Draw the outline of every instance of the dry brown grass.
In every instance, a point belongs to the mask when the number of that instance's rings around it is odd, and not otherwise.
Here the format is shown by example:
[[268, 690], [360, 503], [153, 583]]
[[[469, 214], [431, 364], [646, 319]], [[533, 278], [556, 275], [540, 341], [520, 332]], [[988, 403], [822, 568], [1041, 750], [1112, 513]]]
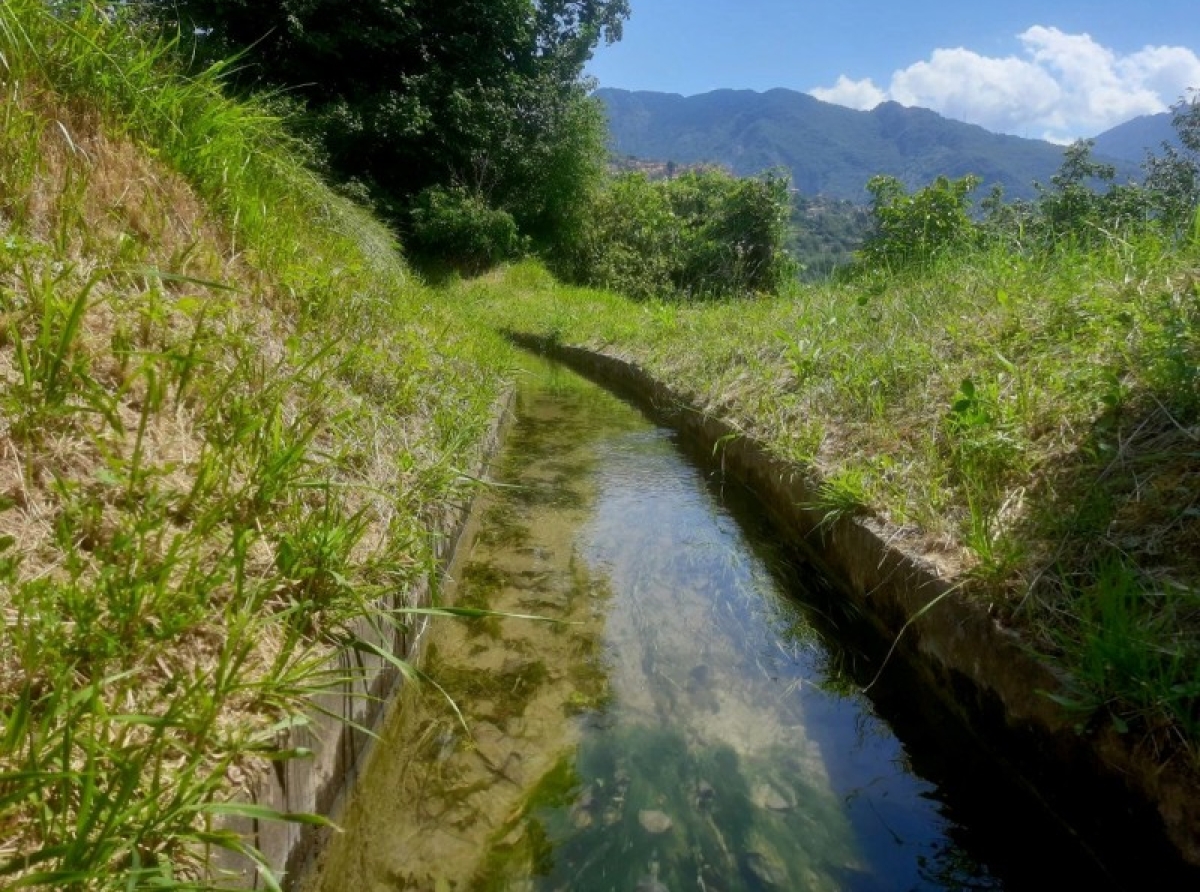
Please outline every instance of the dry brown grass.
[[[47, 748], [102, 788], [123, 765], [86, 757], [84, 745], [131, 754], [151, 799], [138, 815], [155, 822], [155, 801], [168, 806], [176, 776], [196, 788], [187, 796], [224, 800], [243, 792], [265, 763], [246, 749], [251, 736], [303, 705], [304, 690], [320, 686], [321, 635], [370, 604], [375, 592], [402, 586], [427, 570], [431, 549], [426, 526], [453, 485], [454, 467], [475, 447], [470, 429], [451, 444], [443, 427], [460, 407], [463, 425], [483, 426], [479, 380], [432, 389], [457, 363], [429, 331], [391, 331], [379, 324], [397, 314], [328, 304], [339, 286], [300, 245], [275, 251], [298, 265], [284, 277], [264, 266], [265, 252], [247, 252], [182, 178], [84, 106], [29, 84], [5, 82], [9, 120], [20, 119], [24, 145], [0, 150], [0, 441], [0, 538], [15, 561], [0, 586], [0, 702], [61, 710], [45, 716]], [[83, 815], [83, 803], [60, 799], [48, 823], [37, 795], [19, 796], [0, 809], [1, 861], [55, 847]], [[61, 698], [109, 674], [121, 681], [104, 685], [104, 714], [167, 718], [181, 725], [164, 733], [145, 718], [126, 725], [88, 720]], [[177, 878], [202, 878], [199, 851], [186, 837], [142, 841], [145, 857], [173, 861]], [[29, 771], [39, 757], [31, 737], [0, 753], [0, 773]], [[74, 295], [86, 294], [86, 306], [69, 343], [59, 344]], [[95, 887], [118, 881], [123, 867], [101, 855]], [[305, 315], [309, 287], [341, 318]], [[155, 600], [129, 607], [127, 585], [147, 587]], [[205, 691], [232, 670], [237, 676], [222, 693]], [[128, 858], [122, 839], [136, 831], [122, 826], [113, 850]], [[54, 393], [46, 369], [52, 360], [61, 364]], [[344, 303], [382, 298], [351, 290]], [[184, 810], [179, 827], [205, 823]]]

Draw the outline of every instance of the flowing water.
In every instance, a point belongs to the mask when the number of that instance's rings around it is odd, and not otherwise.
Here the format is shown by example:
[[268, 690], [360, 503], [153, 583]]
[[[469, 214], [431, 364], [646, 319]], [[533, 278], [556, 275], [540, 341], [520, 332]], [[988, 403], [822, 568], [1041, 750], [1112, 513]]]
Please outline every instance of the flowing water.
[[454, 596], [457, 605], [545, 617], [555, 622], [515, 618], [437, 619], [427, 636], [424, 669], [462, 713], [431, 685], [405, 691], [313, 886], [322, 892], [423, 890], [615, 890], [619, 892], [1017, 888], [1046, 875], [1022, 861], [1052, 848], [1061, 872], [1077, 880], [1086, 875], [1041, 817], [1013, 813], [995, 784], [964, 807], [951, 790], [965, 776], [991, 774], [971, 761], [970, 745], [943, 735], [944, 719], [926, 705], [906, 709], [907, 739], [932, 738], [915, 749], [880, 716], [905, 689], [902, 666], [886, 672], [882, 700], [863, 696], [861, 659], [852, 645], [830, 643], [828, 631], [849, 621], [829, 614], [827, 589], [809, 571], [770, 544], [769, 535], [719, 478], [688, 461], [667, 432], [612, 395], [560, 368], [532, 361], [513, 426], [484, 502], [477, 539], [459, 571]]

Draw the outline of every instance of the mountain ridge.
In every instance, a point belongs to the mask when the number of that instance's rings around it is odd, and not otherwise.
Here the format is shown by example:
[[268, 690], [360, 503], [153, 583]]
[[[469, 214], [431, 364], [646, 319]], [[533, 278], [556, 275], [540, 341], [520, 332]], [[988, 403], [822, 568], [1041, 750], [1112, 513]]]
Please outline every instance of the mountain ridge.
[[1180, 149], [1181, 144], [1173, 124], [1174, 114], [1169, 111], [1156, 114], [1141, 115], [1107, 130], [1095, 137], [1095, 152], [1136, 163], [1141, 163], [1148, 152], [1159, 153], [1164, 142]]
[[[977, 125], [951, 120], [932, 110], [885, 102], [868, 112], [824, 102], [808, 94], [782, 88], [765, 91], [723, 89], [686, 97], [679, 94], [604, 88], [595, 91], [609, 118], [610, 146], [616, 154], [683, 163], [718, 163], [743, 176], [774, 168], [787, 169], [800, 193], [866, 203], [866, 182], [877, 173], [895, 176], [911, 188], [922, 187], [941, 175], [958, 178], [972, 173], [981, 177], [980, 195], [998, 183], [1009, 198], [1034, 198], [1034, 181], [1046, 183], [1061, 166], [1063, 147], [1045, 141], [994, 133]], [[1120, 180], [1137, 176], [1137, 167], [1127, 158], [1100, 158], [1117, 166]]]

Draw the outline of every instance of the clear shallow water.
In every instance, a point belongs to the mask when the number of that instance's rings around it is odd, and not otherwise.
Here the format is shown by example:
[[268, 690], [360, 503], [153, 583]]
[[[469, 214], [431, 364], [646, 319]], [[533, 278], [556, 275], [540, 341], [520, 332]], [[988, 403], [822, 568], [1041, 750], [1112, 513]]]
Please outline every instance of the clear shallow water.
[[[1080, 880], [1083, 875], [1036, 816], [1005, 814], [1011, 806], [1000, 798], [962, 808], [936, 779], [950, 752], [968, 761], [951, 779], [975, 772], [960, 742], [942, 740], [914, 756], [863, 694], [854, 650], [828, 642], [829, 615], [803, 605], [820, 585], [773, 547], [753, 516], [682, 455], [670, 434], [618, 399], [564, 370], [537, 362], [522, 388], [517, 416], [485, 502], [477, 540], [460, 572], [455, 597], [458, 604], [553, 618], [555, 623], [509, 618], [436, 621], [428, 639], [425, 668], [461, 711], [467, 730], [437, 690], [410, 691], [386, 730], [314, 885], [319, 890], [619, 890], [623, 892], [1032, 888], [1030, 878], [1052, 879], [1034, 864], [1048, 846], [1058, 860], [1052, 871]], [[941, 722], [936, 713], [917, 710], [907, 720], [919, 737]], [[899, 668], [881, 692], [885, 703], [905, 683]]]

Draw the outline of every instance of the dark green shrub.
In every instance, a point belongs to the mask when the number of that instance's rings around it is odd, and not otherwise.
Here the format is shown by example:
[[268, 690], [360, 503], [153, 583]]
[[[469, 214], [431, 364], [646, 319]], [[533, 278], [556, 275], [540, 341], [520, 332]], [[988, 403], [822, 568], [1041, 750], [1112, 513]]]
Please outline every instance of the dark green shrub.
[[690, 172], [670, 180], [652, 181], [640, 172], [614, 177], [596, 200], [591, 218], [585, 226], [569, 274], [575, 279], [640, 298], [670, 294], [715, 297], [775, 291], [796, 275], [797, 268], [787, 251], [790, 198], [787, 179], [773, 175], [742, 180], [720, 171]]
[[909, 196], [900, 180], [890, 176], [874, 176], [866, 186], [873, 197], [874, 228], [859, 253], [866, 264], [896, 269], [927, 264], [939, 256], [975, 243], [980, 230], [968, 213], [969, 195], [980, 183], [979, 177], [969, 175], [957, 180], [941, 177], [923, 189]]
[[713, 191], [717, 201], [698, 229], [699, 238], [693, 243], [689, 266], [697, 272], [678, 284], [685, 290], [709, 288], [719, 293], [775, 292], [798, 274], [798, 267], [786, 249], [789, 237], [790, 199], [788, 178], [773, 174], [756, 178], [735, 179], [729, 177]]
[[436, 259], [466, 271], [477, 272], [520, 253], [521, 243], [513, 217], [508, 212], [490, 207], [480, 196], [459, 187], [433, 186], [418, 195], [410, 212], [411, 226], [410, 246], [417, 255]]
[[589, 284], [613, 290], [638, 299], [668, 294], [672, 289], [672, 271], [682, 235], [680, 220], [673, 212], [662, 188], [639, 173], [616, 176], [595, 200], [591, 217], [584, 225], [571, 270], [572, 277]]

